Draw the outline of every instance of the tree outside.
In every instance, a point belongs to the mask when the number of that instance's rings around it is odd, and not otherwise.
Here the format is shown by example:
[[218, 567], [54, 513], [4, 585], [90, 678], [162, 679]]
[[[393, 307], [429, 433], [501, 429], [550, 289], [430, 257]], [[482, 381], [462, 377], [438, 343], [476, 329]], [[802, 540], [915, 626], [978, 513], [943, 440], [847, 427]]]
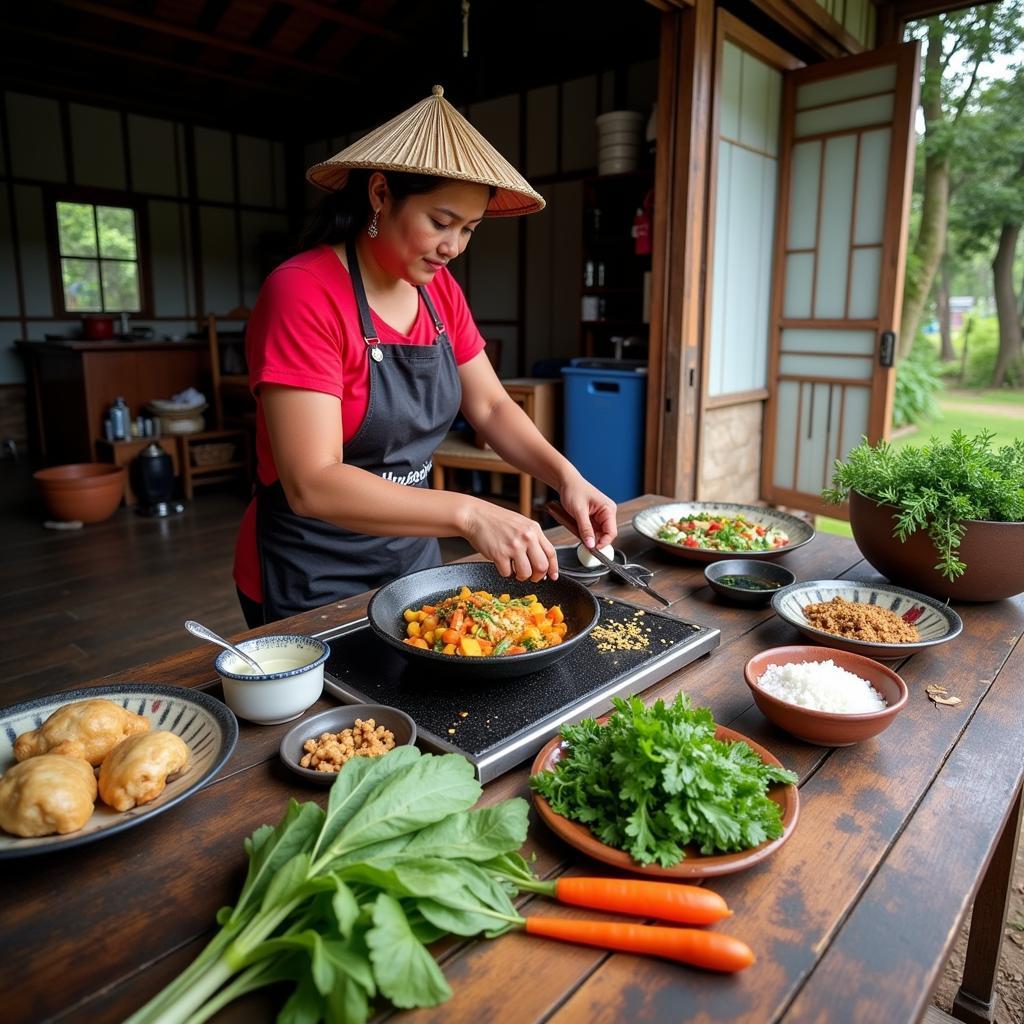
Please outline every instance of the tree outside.
[[57, 214], [62, 276], [66, 308], [75, 312], [138, 312], [141, 308], [137, 256], [135, 216], [133, 209], [79, 203], [57, 202]]

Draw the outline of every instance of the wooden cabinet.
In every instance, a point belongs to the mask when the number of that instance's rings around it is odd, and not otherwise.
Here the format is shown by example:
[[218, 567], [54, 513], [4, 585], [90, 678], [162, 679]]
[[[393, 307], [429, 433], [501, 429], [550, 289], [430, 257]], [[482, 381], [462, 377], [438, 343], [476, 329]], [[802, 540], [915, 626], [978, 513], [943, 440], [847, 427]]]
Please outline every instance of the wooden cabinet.
[[97, 457], [97, 442], [105, 439], [103, 425], [107, 412], [118, 396], [124, 396], [133, 418], [145, 412], [145, 404], [155, 398], [166, 398], [189, 387], [206, 388], [210, 377], [206, 339], [176, 343], [158, 342], [17, 341], [15, 345], [27, 364], [29, 411], [32, 449], [46, 465], [94, 461]]
[[639, 253], [633, 230], [638, 210], [647, 210], [648, 231], [652, 228], [651, 210], [653, 178], [647, 170], [589, 178], [584, 182], [583, 263], [581, 270], [580, 349], [587, 356], [605, 357], [646, 358], [649, 328], [645, 289], [650, 287], [651, 252]]

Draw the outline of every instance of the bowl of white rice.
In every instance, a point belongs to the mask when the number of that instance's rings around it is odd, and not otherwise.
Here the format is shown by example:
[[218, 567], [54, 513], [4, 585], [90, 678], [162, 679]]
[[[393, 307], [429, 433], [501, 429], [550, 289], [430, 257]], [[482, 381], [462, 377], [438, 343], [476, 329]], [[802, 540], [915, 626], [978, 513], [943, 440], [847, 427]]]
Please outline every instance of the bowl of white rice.
[[795, 645], [769, 649], [751, 658], [745, 666], [744, 675], [758, 709], [778, 727], [807, 742], [830, 747], [847, 746], [877, 735], [886, 729], [908, 701], [908, 689], [901, 677], [890, 668], [868, 657], [825, 647]]

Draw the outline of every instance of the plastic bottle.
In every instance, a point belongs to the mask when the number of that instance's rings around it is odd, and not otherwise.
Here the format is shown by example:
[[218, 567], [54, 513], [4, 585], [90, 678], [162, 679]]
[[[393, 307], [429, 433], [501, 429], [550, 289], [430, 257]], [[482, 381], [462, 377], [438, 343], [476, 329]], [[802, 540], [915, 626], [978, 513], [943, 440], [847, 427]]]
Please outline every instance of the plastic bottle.
[[115, 440], [124, 440], [129, 436], [131, 419], [129, 409], [122, 396], [118, 396], [110, 410], [110, 417], [113, 435]]

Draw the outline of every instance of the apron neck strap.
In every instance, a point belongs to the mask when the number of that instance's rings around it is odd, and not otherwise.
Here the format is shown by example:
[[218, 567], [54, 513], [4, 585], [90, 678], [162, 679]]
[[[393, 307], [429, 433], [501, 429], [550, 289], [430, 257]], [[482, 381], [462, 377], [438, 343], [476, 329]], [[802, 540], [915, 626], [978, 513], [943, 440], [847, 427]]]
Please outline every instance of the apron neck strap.
[[[358, 261], [354, 239], [349, 239], [346, 244], [346, 249], [349, 271], [352, 281], [361, 324], [361, 329], [365, 342], [372, 350], [379, 345], [379, 338], [374, 327]], [[438, 336], [445, 334], [445, 328], [429, 295], [425, 286], [418, 286], [417, 290], [429, 313], [433, 322]]]

